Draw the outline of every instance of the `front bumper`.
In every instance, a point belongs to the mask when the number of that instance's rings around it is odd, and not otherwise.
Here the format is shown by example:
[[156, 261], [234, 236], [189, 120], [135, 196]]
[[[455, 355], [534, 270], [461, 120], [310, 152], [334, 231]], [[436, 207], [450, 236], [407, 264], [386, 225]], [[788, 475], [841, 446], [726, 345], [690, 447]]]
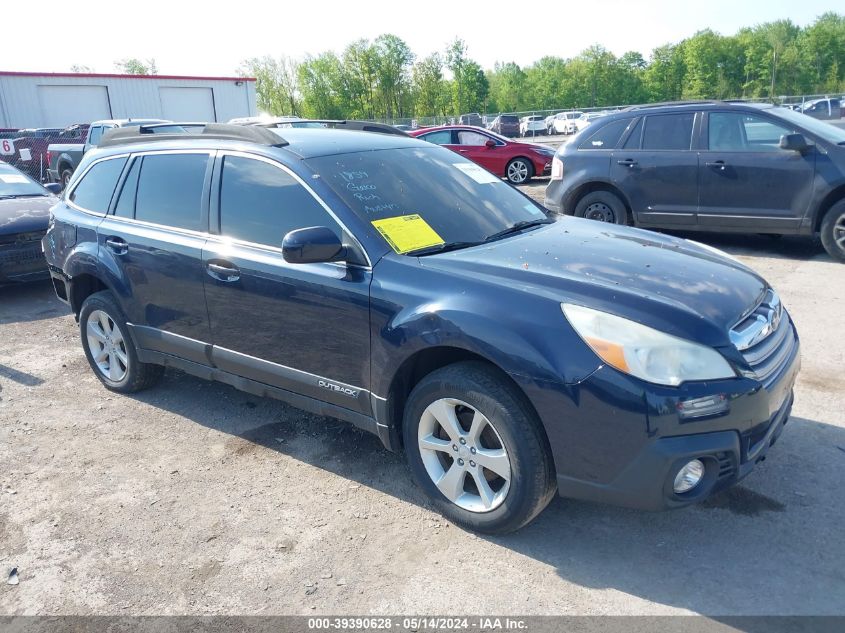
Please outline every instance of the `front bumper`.
[[50, 277], [46, 261], [42, 252], [40, 240], [21, 242], [0, 244], [0, 284], [36, 281]]
[[[515, 378], [529, 397], [546, 429], [556, 468], [558, 489], [561, 496], [647, 510], [675, 508], [698, 502], [746, 477], [764, 458], [781, 433], [792, 411], [794, 382], [800, 367], [800, 351], [798, 339], [790, 320], [789, 349], [776, 371], [763, 382], [748, 376], [706, 382], [686, 383], [678, 387], [665, 387], [649, 384], [604, 365], [580, 383], [568, 385]], [[678, 496], [672, 489], [677, 470], [693, 458], [705, 462], [705, 479], [690, 491]], [[696, 410], [685, 405], [711, 400], [718, 404], [717, 408]]]

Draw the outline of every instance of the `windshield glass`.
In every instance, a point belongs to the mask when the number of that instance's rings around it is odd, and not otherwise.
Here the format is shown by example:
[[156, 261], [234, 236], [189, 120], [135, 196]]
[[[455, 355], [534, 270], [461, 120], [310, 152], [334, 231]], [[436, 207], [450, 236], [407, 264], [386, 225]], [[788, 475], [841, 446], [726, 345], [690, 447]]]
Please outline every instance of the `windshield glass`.
[[305, 161], [365, 223], [371, 223], [392, 218], [418, 215], [439, 237], [436, 243], [479, 242], [520, 222], [546, 220], [545, 210], [499, 178], [472, 162], [446, 149], [433, 146], [395, 149], [317, 157]]
[[776, 107], [764, 111], [784, 120], [804, 128], [811, 133], [816, 135], [831, 143], [838, 144], [845, 143], [845, 130], [828, 123], [784, 107]]
[[0, 167], [0, 198], [9, 197], [41, 195], [47, 195], [47, 191], [40, 185], [15, 169]]

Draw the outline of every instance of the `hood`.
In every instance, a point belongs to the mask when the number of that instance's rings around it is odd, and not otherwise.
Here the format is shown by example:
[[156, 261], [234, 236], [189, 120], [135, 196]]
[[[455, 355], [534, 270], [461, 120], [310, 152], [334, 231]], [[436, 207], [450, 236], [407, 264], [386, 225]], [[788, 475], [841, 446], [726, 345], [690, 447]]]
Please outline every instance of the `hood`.
[[0, 199], [0, 235], [14, 234], [46, 230], [48, 226], [50, 208], [60, 200], [56, 196], [48, 195], [49, 196]]
[[680, 337], [716, 347], [730, 345], [728, 333], [731, 327], [759, 304], [769, 286], [761, 277], [741, 263], [689, 241], [647, 231], [565, 216], [553, 224], [487, 245], [419, 258], [421, 265], [503, 286], [546, 296], [557, 302], [572, 302], [619, 315]]

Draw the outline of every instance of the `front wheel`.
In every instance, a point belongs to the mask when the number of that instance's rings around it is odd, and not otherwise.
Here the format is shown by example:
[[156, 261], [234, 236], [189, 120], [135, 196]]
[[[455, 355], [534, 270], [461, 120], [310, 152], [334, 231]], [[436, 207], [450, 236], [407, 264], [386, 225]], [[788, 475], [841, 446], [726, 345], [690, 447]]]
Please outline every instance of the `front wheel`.
[[110, 390], [122, 393], [133, 393], [149, 387], [159, 380], [165, 370], [163, 366], [140, 362], [127, 327], [126, 321], [111, 292], [102, 291], [91, 295], [83, 302], [79, 317], [81, 340], [86, 357], [97, 378]]
[[413, 390], [406, 404], [403, 428], [404, 445], [414, 478], [444, 516], [458, 525], [485, 533], [506, 533], [523, 527], [545, 508], [555, 493], [555, 478], [546, 438], [535, 415], [523, 401], [515, 387], [486, 365], [475, 361], [452, 365], [429, 374]]
[[826, 213], [822, 222], [820, 231], [822, 244], [827, 252], [835, 259], [839, 261], [845, 262], [845, 200], [841, 200], [832, 206]]
[[533, 174], [533, 167], [527, 159], [521, 158], [516, 158], [509, 162], [506, 169], [506, 176], [509, 182], [513, 184], [522, 184], [529, 180]]

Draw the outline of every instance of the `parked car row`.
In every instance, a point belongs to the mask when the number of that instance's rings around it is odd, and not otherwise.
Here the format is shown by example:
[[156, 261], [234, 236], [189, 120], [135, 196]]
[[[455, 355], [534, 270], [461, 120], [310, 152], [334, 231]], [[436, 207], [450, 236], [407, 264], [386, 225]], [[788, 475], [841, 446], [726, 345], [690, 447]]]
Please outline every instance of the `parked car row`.
[[[378, 133], [319, 128], [209, 125], [199, 132], [158, 134], [156, 126], [131, 126], [106, 132], [97, 149], [84, 154], [42, 242], [56, 292], [79, 321], [81, 346], [92, 371], [105, 388], [124, 395], [153, 386], [167, 366], [346, 421], [377, 435], [387, 449], [404, 452], [417, 483], [450, 522], [487, 533], [515, 531], [535, 518], [556, 494], [652, 510], [696, 504], [747, 476], [767, 455], [790, 415], [800, 358], [798, 335], [775, 290], [753, 270], [711, 248], [682, 239], [570, 217], [556, 218], [520, 191], [470, 160], [508, 156], [509, 145], [521, 145], [523, 170], [545, 170], [551, 154], [472, 126], [449, 126], [405, 134], [374, 128]], [[620, 118], [607, 117], [592, 124], [573, 141], [606, 153], [621, 142]], [[644, 161], [652, 139], [652, 116], [673, 114], [659, 110], [626, 113], [624, 138], [645, 118], [636, 143]], [[657, 138], [682, 138], [688, 131], [684, 123], [669, 123]]]

